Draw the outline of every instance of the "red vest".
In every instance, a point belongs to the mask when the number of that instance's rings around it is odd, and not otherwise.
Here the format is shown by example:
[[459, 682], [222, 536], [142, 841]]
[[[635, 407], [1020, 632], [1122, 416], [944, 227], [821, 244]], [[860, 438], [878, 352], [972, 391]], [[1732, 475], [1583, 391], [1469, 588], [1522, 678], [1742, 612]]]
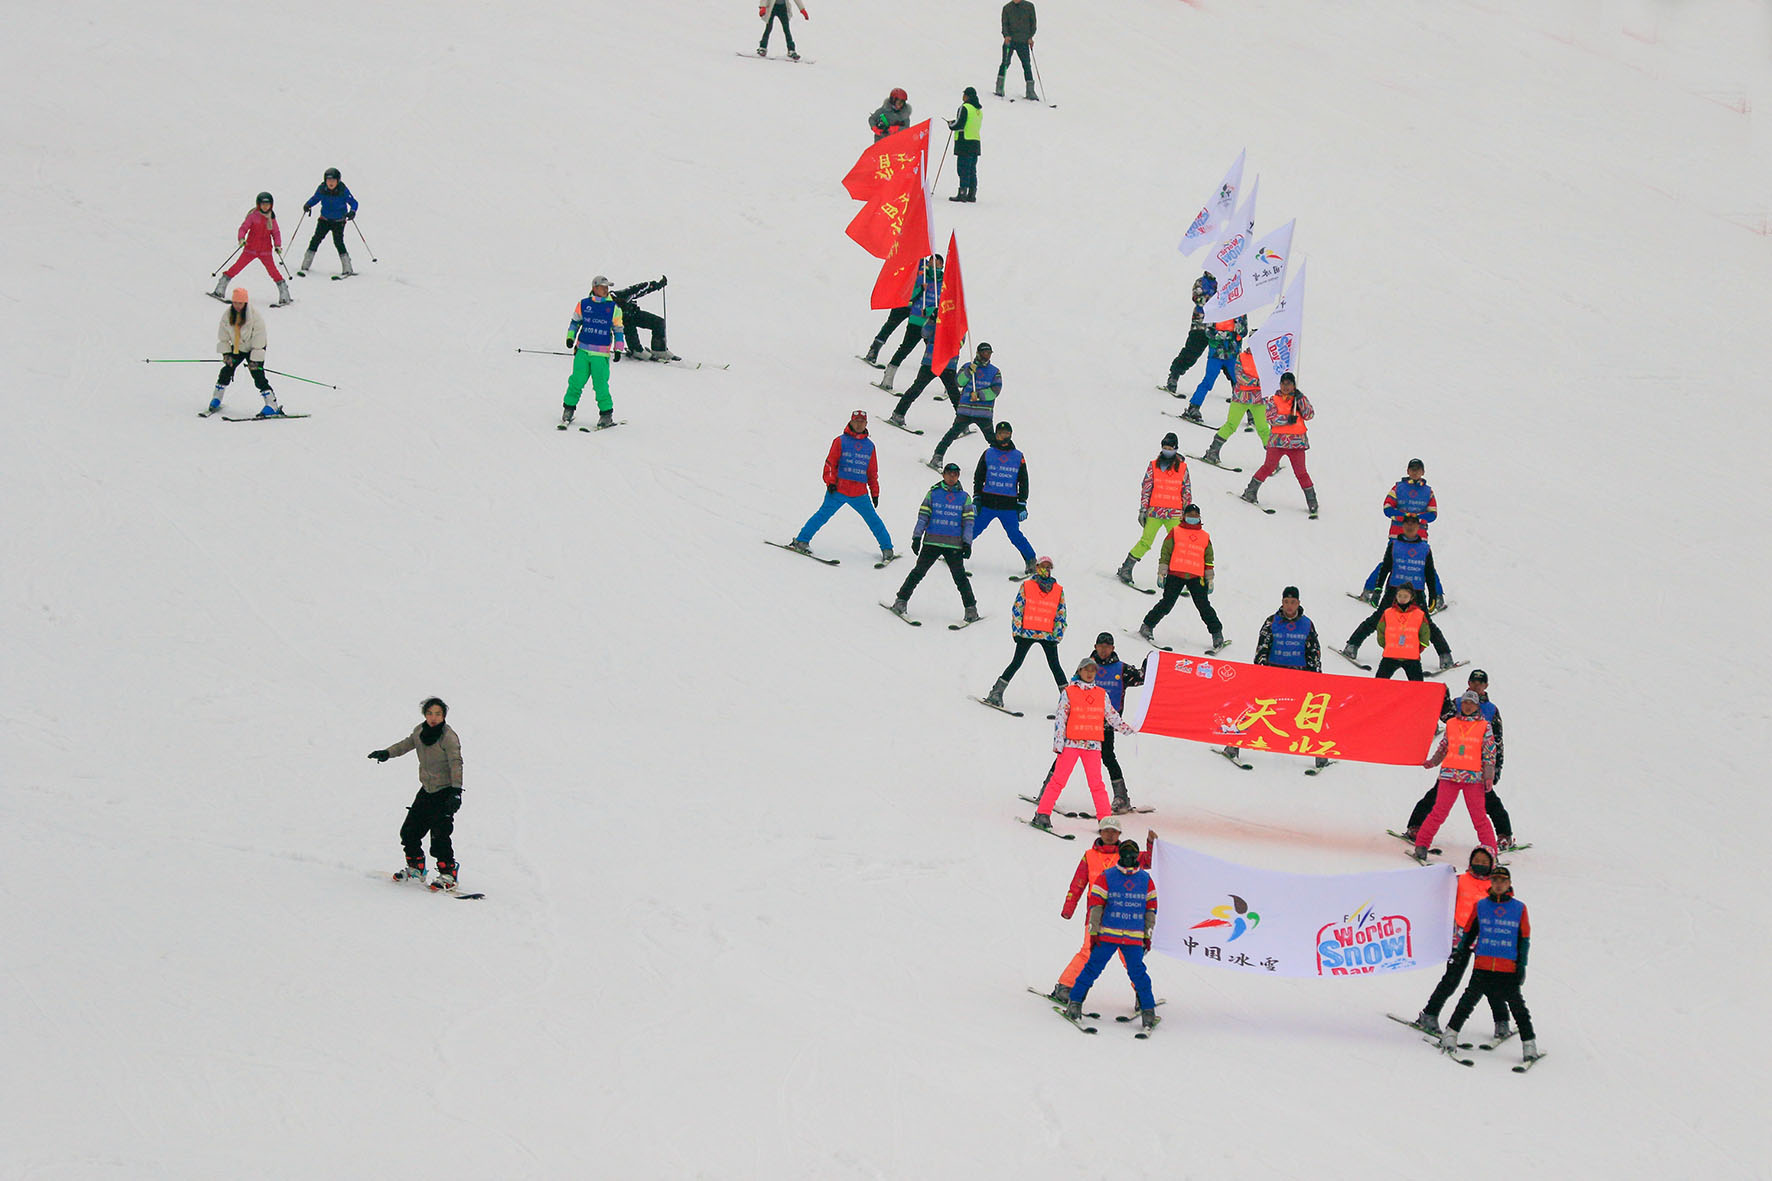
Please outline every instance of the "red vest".
[[1153, 461], [1151, 465], [1152, 487], [1149, 504], [1150, 509], [1170, 509], [1180, 511], [1186, 504], [1184, 488], [1189, 475], [1185, 459], [1179, 461], [1174, 470], [1165, 470]]
[[1412, 602], [1409, 612], [1405, 612], [1395, 606], [1388, 608], [1383, 617], [1385, 628], [1385, 646], [1383, 655], [1387, 658], [1402, 660], [1415, 660], [1420, 658], [1421, 646], [1419, 634], [1423, 618]]
[[1104, 733], [1107, 702], [1106, 690], [1098, 686], [1071, 683], [1064, 688], [1069, 704], [1065, 730], [1065, 739], [1075, 741], [1102, 741]]
[[1037, 579], [1030, 578], [1023, 583], [1022, 591], [1024, 600], [1021, 622], [1021, 630], [1037, 632], [1050, 632], [1054, 630], [1059, 605], [1062, 599], [1062, 586], [1054, 580], [1051, 592], [1043, 592]]
[[1482, 753], [1487, 722], [1480, 714], [1473, 718], [1458, 717], [1448, 720], [1446, 727], [1447, 751], [1443, 761], [1443, 767], [1472, 772], [1481, 772], [1483, 768]]
[[1202, 528], [1192, 529], [1183, 527], [1175, 529], [1170, 535], [1173, 544], [1169, 566], [1171, 572], [1184, 577], [1202, 577], [1205, 571], [1205, 551], [1210, 543], [1210, 534]]

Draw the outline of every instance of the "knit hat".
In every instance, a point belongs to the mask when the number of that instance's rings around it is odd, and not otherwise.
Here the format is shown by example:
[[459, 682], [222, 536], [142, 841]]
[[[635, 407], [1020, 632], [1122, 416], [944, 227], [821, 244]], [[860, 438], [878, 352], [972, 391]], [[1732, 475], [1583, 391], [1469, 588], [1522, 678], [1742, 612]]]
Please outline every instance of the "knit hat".
[[947, 462], [942, 469], [944, 475], [949, 472], [953, 472], [957, 473], [961, 471], [960, 465], [952, 462]]
[[1099, 633], [1095, 641], [1097, 644], [1106, 643], [1111, 645], [1115, 642], [1113, 634], [1106, 631]]
[[232, 301], [243, 303], [248, 302], [249, 298], [249, 293], [247, 289], [243, 287], [235, 287], [230, 294]]

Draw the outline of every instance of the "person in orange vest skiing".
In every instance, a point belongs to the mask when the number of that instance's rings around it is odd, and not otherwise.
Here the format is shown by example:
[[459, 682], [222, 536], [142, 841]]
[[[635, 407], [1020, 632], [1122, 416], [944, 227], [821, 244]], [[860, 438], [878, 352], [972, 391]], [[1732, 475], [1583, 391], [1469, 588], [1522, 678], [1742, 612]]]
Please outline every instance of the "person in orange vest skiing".
[[1110, 703], [1106, 689], [1094, 683], [1098, 665], [1092, 656], [1080, 662], [1074, 679], [1061, 690], [1055, 716], [1053, 749], [1058, 758], [1036, 806], [1036, 814], [1030, 822], [1034, 827], [1051, 830], [1051, 811], [1077, 763], [1082, 762], [1098, 820], [1111, 814], [1111, 805], [1101, 771], [1101, 750], [1104, 727], [1110, 727], [1122, 734], [1131, 734], [1132, 730]]
[[1242, 420], [1249, 416], [1263, 448], [1267, 447], [1270, 440], [1270, 429], [1253, 356], [1246, 348], [1240, 355], [1233, 377], [1234, 386], [1226, 419], [1200, 460], [1221, 467], [1220, 451], [1225, 442], [1234, 436]]
[[1306, 422], [1314, 417], [1314, 409], [1306, 396], [1298, 390], [1293, 373], [1287, 372], [1280, 375], [1278, 392], [1266, 399], [1265, 406], [1270, 434], [1265, 441], [1266, 457], [1240, 498], [1255, 505], [1261, 484], [1277, 471], [1282, 457], [1288, 459], [1304, 494], [1311, 519], [1318, 518], [1319, 507], [1313, 484], [1305, 465], [1305, 453], [1309, 447]]
[[[1098, 837], [1079, 862], [1067, 892], [1060, 916], [1066, 920], [1072, 919], [1078, 902], [1085, 896], [1091, 883], [1107, 868], [1118, 864], [1121, 836], [1120, 821], [1109, 815], [1098, 822]], [[1092, 940], [1086, 929], [1082, 947], [1064, 969], [1052, 990], [1046, 995], [1050, 1000], [1062, 1004], [1069, 1001], [1072, 986], [1088, 960], [1092, 947]], [[1156, 833], [1148, 831], [1146, 846], [1138, 861], [1139, 868], [1149, 870]]]
[[1523, 1073], [1543, 1054], [1537, 1048], [1533, 1023], [1522, 997], [1531, 938], [1530, 918], [1524, 903], [1514, 897], [1510, 868], [1496, 864], [1491, 874], [1488, 893], [1477, 901], [1457, 946], [1457, 954], [1475, 954], [1471, 981], [1457, 1003], [1447, 1027], [1441, 1031], [1440, 1049], [1450, 1054], [1458, 1044], [1459, 1031], [1481, 996], [1504, 1002], [1520, 1028], [1522, 1064], [1513, 1070]]
[[1015, 645], [1014, 656], [982, 702], [995, 708], [1004, 709], [1002, 695], [1030, 650], [1036, 643], [1042, 648], [1056, 684], [1061, 690], [1068, 684], [1058, 657], [1057, 648], [1066, 627], [1066, 611], [1063, 588], [1052, 575], [1053, 560], [1042, 555], [1034, 562], [1034, 575], [1021, 584], [1012, 611], [1012, 633]]
[[[1467, 928], [1476, 903], [1489, 889], [1495, 858], [1488, 848], [1478, 846], [1470, 852], [1466, 872], [1458, 878], [1454, 917], [1455, 946], [1458, 934]], [[1412, 1025], [1426, 1034], [1437, 1036], [1441, 1031], [1438, 1014], [1462, 980], [1470, 959], [1469, 952], [1461, 953], [1455, 947], [1448, 959], [1446, 970]], [[1495, 1025], [1494, 1045], [1512, 1035], [1505, 1006], [1498, 997], [1490, 997], [1490, 1006]]]
[[1418, 605], [1416, 588], [1411, 584], [1403, 584], [1394, 588], [1393, 604], [1381, 612], [1375, 629], [1383, 654], [1374, 677], [1381, 679], [1391, 679], [1395, 671], [1401, 669], [1409, 680], [1418, 681], [1423, 679], [1421, 656], [1422, 648], [1432, 641], [1432, 628], [1427, 616]]
[[1190, 595], [1201, 618], [1208, 628], [1211, 636], [1210, 653], [1214, 654], [1229, 644], [1223, 635], [1221, 622], [1209, 600], [1214, 580], [1214, 553], [1209, 532], [1201, 528], [1201, 514], [1197, 505], [1190, 503], [1185, 506], [1180, 528], [1173, 530], [1163, 545], [1160, 558], [1166, 571], [1162, 597], [1144, 618], [1138, 631], [1140, 638], [1154, 645], [1154, 627], [1168, 614], [1184, 591]]
[[1171, 533], [1179, 523], [1186, 507], [1192, 503], [1191, 480], [1186, 459], [1180, 452], [1177, 436], [1171, 431], [1162, 438], [1158, 456], [1149, 463], [1141, 485], [1139, 519], [1143, 532], [1139, 540], [1131, 549], [1115, 576], [1128, 586], [1135, 586], [1132, 579], [1133, 568], [1151, 548], [1159, 532], [1168, 529]]
[[1411, 855], [1424, 864], [1435, 836], [1452, 809], [1454, 799], [1461, 793], [1480, 843], [1494, 853], [1497, 839], [1484, 805], [1484, 796], [1494, 780], [1496, 748], [1492, 727], [1481, 711], [1481, 697], [1476, 691], [1467, 691], [1460, 701], [1458, 713], [1448, 721], [1435, 751], [1423, 764], [1423, 768], [1441, 767], [1434, 807], [1418, 831]]

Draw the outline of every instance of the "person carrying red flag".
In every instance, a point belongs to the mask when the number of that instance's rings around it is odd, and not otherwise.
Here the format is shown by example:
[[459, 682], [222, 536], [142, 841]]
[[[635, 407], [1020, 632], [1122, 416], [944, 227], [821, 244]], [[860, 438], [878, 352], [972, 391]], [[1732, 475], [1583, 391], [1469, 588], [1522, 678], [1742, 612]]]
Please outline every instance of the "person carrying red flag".
[[910, 127], [911, 109], [905, 89], [895, 86], [880, 107], [868, 117], [868, 124], [876, 142], [895, 131]]

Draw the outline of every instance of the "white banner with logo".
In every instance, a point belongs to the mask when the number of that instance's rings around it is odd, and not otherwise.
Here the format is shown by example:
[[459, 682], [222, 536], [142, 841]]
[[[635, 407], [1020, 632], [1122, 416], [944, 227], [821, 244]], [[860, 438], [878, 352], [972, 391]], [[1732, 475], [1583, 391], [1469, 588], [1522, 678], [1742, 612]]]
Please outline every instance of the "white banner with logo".
[[1241, 179], [1246, 151], [1241, 151], [1213, 194], [1194, 217], [1177, 249], [1185, 255], [1191, 255], [1202, 246], [1216, 242], [1234, 211], [1241, 186]]
[[1305, 264], [1301, 260], [1295, 276], [1279, 305], [1259, 328], [1250, 333], [1245, 342], [1245, 348], [1253, 358], [1260, 387], [1264, 395], [1270, 396], [1278, 391], [1280, 376], [1290, 370], [1297, 378], [1301, 347], [1305, 276]]
[[1295, 221], [1290, 221], [1278, 229], [1271, 231], [1243, 253], [1229, 274], [1221, 277], [1217, 292], [1204, 306], [1205, 323], [1217, 323], [1256, 311], [1279, 298], [1283, 290]]
[[1160, 903], [1152, 948], [1175, 958], [1259, 976], [1306, 977], [1376, 975], [1443, 966], [1451, 947], [1457, 871], [1451, 864], [1339, 875], [1304, 875], [1243, 867], [1159, 839], [1155, 844], [1152, 867]]
[[1260, 179], [1258, 174], [1248, 188], [1248, 194], [1233, 216], [1227, 220], [1220, 232], [1220, 239], [1205, 259], [1204, 269], [1221, 283], [1235, 270], [1254, 238], [1253, 231]]

